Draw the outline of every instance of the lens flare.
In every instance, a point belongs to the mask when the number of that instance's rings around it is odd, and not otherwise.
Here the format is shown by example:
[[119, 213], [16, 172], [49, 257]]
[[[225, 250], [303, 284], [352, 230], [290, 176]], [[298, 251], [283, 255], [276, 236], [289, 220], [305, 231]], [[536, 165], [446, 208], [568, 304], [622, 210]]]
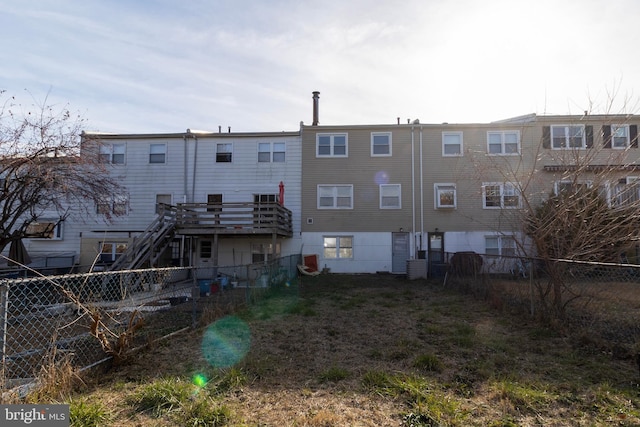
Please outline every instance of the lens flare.
[[228, 316], [217, 321], [210, 325], [205, 331], [202, 341], [201, 348], [206, 361], [212, 366], [218, 368], [230, 367], [241, 361], [250, 349], [251, 339], [249, 327], [240, 319], [234, 316]]
[[200, 388], [201, 388], [205, 387], [208, 381], [206, 377], [202, 374], [196, 374], [193, 378], [192, 380], [193, 384]]
[[377, 172], [374, 179], [376, 183], [376, 184], [380, 185], [389, 183], [389, 176], [387, 172], [385, 171], [381, 171]]

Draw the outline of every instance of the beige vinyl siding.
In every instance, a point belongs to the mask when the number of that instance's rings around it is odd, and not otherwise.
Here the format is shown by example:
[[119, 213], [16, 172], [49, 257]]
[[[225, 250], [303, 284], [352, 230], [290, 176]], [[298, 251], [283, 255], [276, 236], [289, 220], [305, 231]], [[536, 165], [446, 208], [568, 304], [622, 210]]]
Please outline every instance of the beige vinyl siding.
[[[335, 232], [376, 231], [397, 231], [402, 228], [408, 231], [411, 227], [411, 164], [411, 142], [409, 129], [405, 126], [370, 126], [331, 127], [327, 126], [304, 127], [303, 134], [303, 176], [302, 180], [303, 196], [303, 213], [302, 222], [303, 231], [311, 231], [331, 230]], [[353, 185], [353, 209], [317, 209], [317, 185]], [[316, 133], [328, 134], [335, 133], [348, 133], [348, 157], [316, 157]], [[379, 183], [401, 184], [402, 209], [380, 209]], [[392, 156], [377, 157], [371, 155], [371, 132], [392, 132]], [[313, 224], [307, 224], [307, 218], [312, 218]]]

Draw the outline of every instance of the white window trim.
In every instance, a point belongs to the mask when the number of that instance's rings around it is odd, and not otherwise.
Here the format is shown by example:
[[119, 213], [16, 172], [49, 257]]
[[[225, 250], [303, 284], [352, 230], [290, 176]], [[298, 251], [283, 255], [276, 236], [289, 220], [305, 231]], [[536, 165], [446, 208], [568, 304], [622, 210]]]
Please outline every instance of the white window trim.
[[[624, 150], [630, 147], [630, 134], [629, 125], [619, 124], [612, 124], [611, 127], [611, 148], [614, 149], [620, 150]], [[615, 131], [613, 130], [617, 128], [625, 128], [626, 130], [626, 141], [624, 147], [618, 147], [614, 145]]]
[[[520, 192], [520, 188], [518, 184], [514, 183], [504, 182], [483, 182], [482, 185], [482, 197], [483, 209], [495, 210], [498, 209], [520, 209], [522, 206], [522, 196]], [[500, 206], [486, 206], [486, 200], [487, 196], [486, 193], [486, 186], [500, 186]], [[515, 191], [518, 196], [518, 206], [505, 206], [504, 200], [505, 196], [505, 186], [511, 186]]]
[[[487, 154], [490, 156], [517, 156], [521, 154], [521, 144], [520, 131], [516, 130], [502, 130], [500, 131], [487, 131]], [[510, 133], [515, 133], [517, 137], [517, 142], [516, 140], [517, 148], [517, 153], [507, 153], [505, 149], [505, 135]], [[489, 136], [492, 134], [501, 134], [501, 153], [490, 153], [490, 145]]]
[[[463, 132], [461, 131], [443, 131], [442, 134], [442, 156], [445, 157], [462, 157], [464, 152], [463, 144]], [[445, 154], [445, 136], [449, 136], [447, 135], [458, 135], [460, 139], [460, 152], [457, 154]], [[446, 145], [450, 145], [452, 144], [448, 144]]]
[[[434, 183], [434, 209], [457, 209], [457, 189], [455, 183]], [[453, 187], [453, 194], [454, 196], [453, 205], [440, 205], [440, 199], [439, 194], [441, 189], [444, 191], [445, 187]]]
[[[275, 141], [277, 142], [259, 142], [257, 147], [258, 151], [258, 163], [282, 163], [286, 162], [286, 158], [287, 146], [286, 142], [281, 142]], [[283, 152], [285, 157], [283, 161], [274, 161], [274, 154], [276, 153], [275, 148], [275, 144], [283, 144], [284, 148]], [[266, 151], [260, 151], [260, 144], [269, 145], [269, 161], [260, 161], [260, 153], [266, 153]], [[277, 153], [281, 153], [278, 150]]]
[[[317, 209], [322, 210], [344, 210], [353, 209], [354, 203], [354, 188], [353, 184], [317, 184]], [[350, 187], [350, 200], [351, 202], [349, 207], [337, 206], [337, 187]], [[333, 206], [329, 207], [320, 205], [320, 188], [333, 188]]]
[[[214, 162], [217, 163], [233, 163], [234, 155], [234, 144], [231, 142], [217, 142], [215, 146], [215, 155]], [[231, 160], [228, 162], [219, 162], [217, 159], [218, 154], [227, 154], [227, 153], [231, 154]], [[218, 146], [220, 146], [221, 145], [227, 145], [231, 146], [229, 151], [221, 152], [218, 151]]]
[[[563, 125], [551, 125], [549, 130], [550, 134], [550, 146], [552, 150], [582, 150], [587, 148], [586, 133], [586, 129], [585, 125], [565, 124]], [[572, 147], [568, 146], [569, 142], [569, 135], [565, 134], [565, 141], [562, 147], [554, 147], [554, 141], [553, 132], [554, 128], [562, 128], [560, 127], [568, 128], [577, 127], [582, 128], [582, 143], [580, 147]]]
[[[401, 184], [379, 184], [379, 209], [402, 209], [402, 191]], [[397, 193], [398, 202], [397, 206], [383, 206], [383, 188], [397, 188]]]
[[[371, 157], [391, 157], [392, 155], [392, 132], [372, 132], [371, 135]], [[374, 137], [376, 136], [388, 136], [388, 142], [389, 153], [381, 154], [375, 154], [374, 151]]]
[[[513, 256], [517, 253], [517, 249], [516, 236], [512, 234], [495, 234], [491, 235], [485, 235], [484, 249], [485, 255], [494, 256]], [[498, 254], [487, 254], [487, 239], [497, 239], [498, 247]], [[508, 240], [513, 242], [513, 246], [504, 247], [504, 240]], [[513, 249], [514, 253], [513, 255], [509, 254], [509, 255], [504, 254], [504, 249]]]
[[[349, 150], [348, 133], [317, 133], [316, 136], [316, 158], [344, 158], [348, 157]], [[331, 141], [330, 148], [331, 154], [319, 154], [319, 138], [322, 136], [327, 136], [331, 137]], [[334, 154], [334, 143], [333, 141], [335, 136], [344, 136], [345, 140], [345, 154], [338, 155]]]
[[[166, 164], [167, 162], [167, 144], [165, 143], [153, 143], [149, 145], [149, 164]], [[156, 155], [162, 154], [164, 157], [162, 162], [152, 162], [151, 160], [151, 156], [155, 154]], [[152, 147], [163, 147], [163, 149], [162, 153], [156, 153], [152, 152]]]
[[559, 186], [563, 184], [575, 185], [585, 185], [589, 189], [593, 187], [593, 183], [591, 180], [587, 180], [575, 182], [571, 180], [556, 180], [558, 181], [554, 181], [553, 186], [554, 184], [553, 192], [554, 190], [554, 195], [557, 196], [560, 194], [559, 190]]
[[[322, 255], [322, 259], [333, 260], [333, 261], [344, 260], [354, 260], [354, 235], [323, 235], [322, 238], [323, 248]], [[326, 238], [336, 238], [336, 257], [326, 257], [324, 249], [324, 242]], [[351, 238], [351, 257], [340, 257], [340, 249], [341, 247], [339, 243], [341, 238]]]
[[42, 224], [47, 223], [51, 224], [51, 223], [55, 224], [52, 232], [53, 236], [51, 238], [45, 237], [27, 237], [28, 239], [35, 240], [43, 240], [47, 241], [54, 240], [63, 240], [64, 231], [63, 226], [64, 222], [59, 217], [58, 219], [50, 218], [44, 217], [46, 218], [40, 218], [32, 222], [32, 224]]
[[156, 193], [155, 200], [156, 201], [155, 206], [155, 210], [156, 214], [158, 214], [159, 206], [160, 203], [164, 203], [158, 201], [159, 196], [168, 196], [169, 200], [168, 205], [172, 205], [173, 203], [173, 194], [171, 193]]
[[[114, 165], [126, 165], [126, 156], [127, 148], [126, 143], [106, 143], [100, 146], [99, 152], [100, 156], [105, 155], [109, 155], [109, 161], [103, 163]], [[123, 154], [123, 161], [120, 163], [114, 163], [114, 155], [118, 155]], [[122, 147], [122, 153], [115, 153], [114, 151], [115, 147]]]

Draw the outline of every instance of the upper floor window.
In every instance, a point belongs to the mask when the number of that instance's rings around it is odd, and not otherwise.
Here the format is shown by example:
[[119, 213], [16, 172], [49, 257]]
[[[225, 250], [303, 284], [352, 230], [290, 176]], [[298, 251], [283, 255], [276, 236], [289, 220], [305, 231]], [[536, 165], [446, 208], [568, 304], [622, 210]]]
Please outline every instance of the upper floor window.
[[463, 150], [463, 136], [462, 132], [442, 132], [442, 156], [462, 156]]
[[285, 162], [285, 153], [286, 147], [285, 143], [258, 143], [258, 162]]
[[392, 137], [390, 132], [371, 133], [371, 156], [391, 156], [392, 152]]
[[327, 259], [348, 259], [353, 258], [353, 236], [325, 236], [323, 239], [323, 257]]
[[488, 154], [495, 155], [516, 155], [520, 153], [520, 135], [519, 131], [491, 131], [487, 133], [487, 146]]
[[117, 144], [104, 144], [100, 146], [100, 153], [99, 158], [102, 163], [119, 164], [125, 164], [125, 144], [119, 143]]
[[452, 183], [434, 183], [435, 203], [435, 209], [446, 208], [456, 208], [457, 203], [456, 196], [456, 185]]
[[624, 149], [631, 146], [631, 144], [633, 137], [632, 133], [637, 134], [637, 126], [619, 125], [613, 124], [615, 125], [606, 125], [602, 126], [602, 136], [604, 144], [604, 148]]
[[151, 144], [150, 146], [149, 159], [149, 163], [166, 163], [166, 144]]
[[380, 209], [401, 209], [401, 184], [380, 184]]
[[506, 256], [516, 256], [516, 244], [515, 240], [513, 236], [506, 236], [496, 235], [494, 236], [485, 236], [485, 254], [489, 255]]
[[353, 209], [353, 185], [318, 185], [317, 198], [317, 205], [318, 209]]
[[62, 232], [62, 227], [63, 221], [52, 219], [39, 219], [36, 221], [32, 222], [28, 225], [25, 233], [25, 237], [35, 239], [44, 239], [61, 240], [63, 235]]
[[125, 215], [128, 211], [128, 198], [125, 196], [117, 196], [115, 197], [110, 197], [106, 198], [97, 204], [96, 211], [98, 214], [107, 215], [105, 216], [114, 215]]
[[225, 162], [232, 162], [232, 149], [233, 147], [231, 143], [218, 143], [216, 146], [216, 163]]
[[582, 125], [563, 125], [559, 126], [551, 126], [551, 133], [552, 149], [586, 148], [585, 127]]
[[628, 147], [630, 142], [629, 133], [629, 125], [612, 125], [611, 128], [612, 142], [612, 147], [622, 149]]
[[347, 134], [317, 134], [316, 155], [318, 157], [348, 157], [347, 138]]
[[482, 189], [483, 197], [483, 208], [487, 209], [516, 208], [520, 207], [521, 203], [520, 191], [517, 189], [515, 185], [508, 183], [483, 183]]

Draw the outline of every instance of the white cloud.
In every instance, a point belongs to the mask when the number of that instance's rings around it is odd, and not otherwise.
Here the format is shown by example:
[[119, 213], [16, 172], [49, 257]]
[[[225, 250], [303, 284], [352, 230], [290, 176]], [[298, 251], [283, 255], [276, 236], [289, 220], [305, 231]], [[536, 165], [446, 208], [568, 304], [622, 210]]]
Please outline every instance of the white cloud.
[[266, 2], [219, 0], [110, 2], [38, 1], [23, 4], [1, 0], [0, 34], [7, 48], [0, 51], [2, 87], [13, 93], [27, 88], [36, 96], [51, 92], [51, 99], [63, 101], [86, 113], [90, 127], [107, 132], [171, 132], [192, 128], [217, 129], [218, 125], [239, 131], [296, 130], [300, 120], [311, 122], [311, 90], [321, 91], [320, 123], [386, 123], [418, 117], [423, 122], [489, 121], [531, 112], [550, 113], [580, 112], [589, 106], [605, 108], [611, 92], [617, 91], [622, 105], [613, 108], [635, 109], [632, 78], [640, 72], [640, 61], [635, 53], [635, 4], [630, 0], [540, 1], [536, 3], [504, 0], [440, 2], [336, 1], [315, 2], [284, 0]]

